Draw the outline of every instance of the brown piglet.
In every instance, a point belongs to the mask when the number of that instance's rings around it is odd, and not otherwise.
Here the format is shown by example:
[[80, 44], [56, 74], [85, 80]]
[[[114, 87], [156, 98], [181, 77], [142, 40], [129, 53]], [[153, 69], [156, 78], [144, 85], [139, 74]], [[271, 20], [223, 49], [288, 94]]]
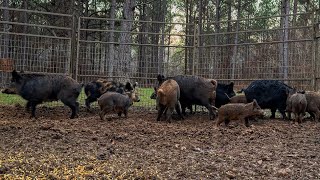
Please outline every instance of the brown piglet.
[[217, 124], [216, 122], [217, 128], [224, 120], [226, 127], [230, 121], [233, 120], [242, 120], [247, 128], [249, 126], [248, 119], [252, 117], [261, 116], [263, 116], [263, 111], [258, 104], [256, 100], [255, 100], [252, 102], [247, 104], [241, 103], [232, 103], [221, 106], [218, 110], [218, 117]]

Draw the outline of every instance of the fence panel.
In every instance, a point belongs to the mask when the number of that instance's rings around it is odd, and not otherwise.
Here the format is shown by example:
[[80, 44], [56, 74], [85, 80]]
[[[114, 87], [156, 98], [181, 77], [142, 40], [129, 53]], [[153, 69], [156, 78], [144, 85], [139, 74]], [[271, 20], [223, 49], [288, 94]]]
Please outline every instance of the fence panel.
[[[243, 19], [236, 21], [221, 21], [203, 25], [209, 30], [200, 35], [200, 40], [202, 43], [199, 47], [199, 57], [197, 65], [197, 74], [204, 76], [209, 76], [224, 81], [234, 81], [239, 89], [247, 86], [252, 80], [259, 79], [275, 79], [282, 80], [294, 87], [301, 89], [311, 90], [314, 88], [312, 84], [314, 77], [314, 64], [312, 55], [313, 53], [313, 22], [309, 20], [299, 24], [295, 24], [289, 23], [289, 27], [285, 28], [281, 26], [281, 19], [285, 16], [274, 16], [270, 17], [266, 17]], [[288, 15], [290, 23], [293, 17], [305, 19], [312, 17], [313, 13], [306, 13], [302, 14]], [[232, 29], [228, 32], [222, 32], [214, 28], [215, 23], [219, 23], [219, 27], [225, 27], [229, 25]], [[266, 24], [261, 26], [261, 21]], [[268, 22], [273, 22], [271, 27]], [[285, 37], [287, 32], [287, 40]]]
[[[26, 72], [53, 73], [62, 74], [69, 74], [71, 50], [71, 27], [68, 25], [72, 24], [72, 16], [70, 15], [19, 9], [0, 7], [1, 11], [5, 12], [6, 11], [10, 14], [21, 14], [27, 17], [27, 22], [22, 18], [15, 18], [7, 20], [0, 20], [0, 59], [4, 60], [9, 59], [13, 61], [14, 67], [9, 69], [23, 70]], [[9, 83], [9, 79], [10, 73], [6, 70], [1, 70], [1, 82], [0, 86], [3, 87]], [[62, 22], [56, 23], [56, 19], [64, 20], [63, 26], [56, 25]]]
[[[71, 15], [0, 7], [3, 12], [14, 13], [19, 13], [28, 17], [28, 21], [19, 18], [0, 21], [0, 71], [1, 75], [0, 86], [3, 87], [9, 83], [10, 71], [14, 69], [32, 72], [67, 74], [72, 75], [81, 83], [87, 83], [98, 78], [124, 82], [129, 81], [139, 83], [140, 96], [143, 101], [135, 105], [145, 107], [154, 107], [155, 101], [149, 98], [156, 83], [157, 74], [172, 76], [180, 74], [195, 75], [216, 79], [221, 82], [235, 81], [237, 90], [246, 86], [254, 79], [277, 79], [282, 80], [297, 88], [306, 90], [319, 89], [320, 56], [319, 37], [319, 13], [303, 13], [288, 15], [289, 27], [283, 27], [281, 22], [285, 16], [261, 17], [227, 21], [209, 22], [202, 24], [194, 24], [163, 22], [84, 17], [75, 18]], [[302, 21], [292, 21], [296, 18]], [[81, 100], [85, 98], [82, 93]]]

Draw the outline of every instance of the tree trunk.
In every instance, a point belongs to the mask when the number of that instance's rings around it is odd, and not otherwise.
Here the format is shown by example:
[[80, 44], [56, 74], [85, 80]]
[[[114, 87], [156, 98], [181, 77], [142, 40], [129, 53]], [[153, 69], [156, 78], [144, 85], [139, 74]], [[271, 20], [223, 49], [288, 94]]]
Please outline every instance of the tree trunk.
[[238, 38], [239, 24], [239, 20], [241, 17], [240, 18], [241, 13], [240, 15], [241, 9], [241, 0], [238, 0], [237, 13], [236, 30], [235, 37], [234, 41], [233, 54], [231, 61], [232, 68], [231, 77], [233, 80], [235, 77], [235, 68], [237, 57], [237, 53], [238, 45], [237, 47], [238, 42]]
[[[215, 29], [215, 33], [218, 33], [220, 32], [220, 24], [219, 20], [220, 22], [221, 12], [221, 2], [220, 0], [216, 0], [216, 18]], [[213, 71], [217, 71], [216, 74], [221, 74], [220, 71], [219, 66], [215, 61], [214, 66], [214, 67]], [[213, 59], [218, 60], [219, 55], [218, 53], [220, 48], [218, 47], [213, 48], [215, 49], [215, 53], [214, 54], [215, 58]], [[219, 39], [219, 35], [217, 34], [214, 37], [214, 45], [218, 45]], [[213, 72], [213, 76], [214, 74], [216, 72]]]
[[[109, 57], [107, 63], [106, 62], [107, 68], [106, 66], [107, 72], [107, 76], [109, 77], [113, 76], [113, 69], [114, 65], [115, 51], [113, 41], [114, 43], [114, 32], [110, 32], [109, 33], [109, 42], [111, 42], [108, 47], [109, 49], [109, 54], [108, 52]], [[110, 17], [112, 20], [110, 22], [110, 30], [113, 31], [115, 28], [115, 21], [112, 19], [116, 19], [115, 18], [116, 0], [112, 0], [111, 3]]]
[[[23, 66], [22, 68], [25, 69], [27, 66], [27, 60], [28, 58], [27, 53], [28, 55], [27, 50], [27, 38], [24, 34], [22, 41], [23, 47], [22, 67]], [[25, 12], [23, 12], [22, 15], [22, 21], [23, 23], [27, 23], [28, 19], [28, 14]], [[28, 0], [23, 0], [23, 7], [24, 9], [28, 9]], [[26, 34], [27, 34], [27, 26], [23, 26], [23, 33]]]
[[[163, 62], [165, 54], [165, 47], [163, 47], [165, 39], [165, 34], [164, 36], [165, 30], [165, 23], [161, 23], [160, 28], [160, 30], [162, 33], [161, 37], [160, 42], [159, 52], [158, 73], [163, 74]], [[167, 1], [165, 0], [162, 4], [161, 10], [162, 8], [162, 10], [160, 14], [160, 18], [159, 18], [161, 22], [165, 22], [167, 20], [165, 19], [167, 12]]]
[[284, 15], [286, 15], [284, 18], [283, 29], [284, 27], [283, 36], [283, 41], [285, 41], [283, 44], [283, 78], [286, 79], [288, 78], [288, 42], [285, 42], [288, 41], [288, 33], [289, 21], [289, 17], [287, 16], [289, 14], [290, 6], [290, 0], [283, 0]]
[[135, 0], [126, 0], [123, 7], [123, 19], [129, 21], [122, 21], [121, 24], [121, 31], [120, 36], [119, 55], [119, 68], [118, 75], [125, 75], [126, 79], [128, 79], [130, 75], [131, 71], [130, 62], [131, 64], [131, 45], [126, 44], [131, 42], [131, 35], [130, 30], [131, 32], [133, 22], [132, 22], [134, 14]]
[[[0, 58], [9, 58], [9, 34], [5, 33], [3, 36], [3, 49], [4, 50], [0, 51]], [[9, 11], [7, 10], [3, 10], [3, 15], [4, 21], [9, 21]], [[3, 31], [5, 32], [9, 32], [9, 28], [8, 24], [4, 24], [4, 26], [2, 27], [4, 27]], [[9, 0], [4, 0], [3, 2], [3, 6], [5, 7], [9, 7]]]

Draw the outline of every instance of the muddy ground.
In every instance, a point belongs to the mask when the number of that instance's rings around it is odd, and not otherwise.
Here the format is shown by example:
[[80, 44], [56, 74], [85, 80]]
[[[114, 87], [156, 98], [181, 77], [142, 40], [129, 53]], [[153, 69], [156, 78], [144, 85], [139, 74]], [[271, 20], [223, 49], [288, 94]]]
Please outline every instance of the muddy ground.
[[231, 122], [228, 127], [215, 128], [214, 121], [209, 120], [208, 115], [201, 112], [188, 117], [184, 120], [175, 120], [171, 123], [163, 122], [156, 122], [156, 112], [145, 110], [130, 110], [128, 119], [123, 118], [119, 119], [115, 116], [105, 121], [101, 121], [96, 114], [89, 114], [82, 108], [78, 119], [67, 119], [70, 114], [69, 109], [62, 107], [56, 107], [52, 108], [40, 107], [37, 112], [38, 119], [30, 119], [29, 114], [20, 106], [0, 107], [0, 178], [21, 179], [25, 178], [66, 179], [80, 178], [91, 179], [229, 179], [320, 179], [320, 122], [306, 121], [299, 125], [278, 119], [267, 119], [251, 122], [252, 126], [247, 128], [239, 122]]

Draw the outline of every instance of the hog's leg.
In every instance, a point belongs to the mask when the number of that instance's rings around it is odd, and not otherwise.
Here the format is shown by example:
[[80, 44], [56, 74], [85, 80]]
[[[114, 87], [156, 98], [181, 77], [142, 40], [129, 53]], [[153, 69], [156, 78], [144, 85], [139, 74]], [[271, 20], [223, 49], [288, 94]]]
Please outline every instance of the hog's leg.
[[228, 125], [230, 122], [230, 120], [228, 119], [226, 119], [224, 120], [225, 126], [229, 126]]
[[291, 111], [289, 111], [287, 112], [288, 116], [288, 120], [291, 120]]
[[179, 101], [178, 101], [175, 107], [177, 114], [179, 115], [181, 119], [184, 119], [183, 115], [181, 113], [181, 105]]
[[280, 114], [281, 112], [282, 118], [282, 119], [286, 119], [287, 118], [286, 115], [285, 110], [280, 109], [282, 110], [279, 109]]
[[186, 115], [186, 105], [182, 103], [181, 105], [182, 113], [185, 117]]
[[70, 108], [71, 108], [72, 112], [70, 118], [70, 119], [74, 119], [77, 115], [78, 104], [79, 105], [76, 101], [77, 100], [69, 99], [61, 99], [61, 100], [64, 104]]
[[86, 98], [85, 101], [86, 108], [90, 113], [91, 111], [90, 105], [93, 101], [94, 102], [98, 99], [91, 96], [90, 96]]
[[170, 123], [171, 121], [171, 117], [174, 110], [174, 107], [169, 107], [171, 108], [167, 108], [166, 115], [166, 121]]
[[[128, 116], [128, 109], [126, 108], [125, 107], [124, 112], [125, 118], [129, 117]], [[121, 112], [120, 113], [121, 115]], [[118, 114], [119, 116], [119, 113]]]
[[210, 120], [214, 120], [215, 114], [213, 111], [212, 105], [209, 103], [205, 106], [207, 108], [209, 112], [209, 116]]
[[101, 119], [101, 120], [105, 120], [105, 115], [110, 112], [113, 111], [113, 108], [108, 107], [104, 107], [104, 109], [103, 107], [99, 114]]
[[29, 100], [26, 104], [26, 111], [30, 111], [31, 103]]
[[26, 104], [29, 104], [31, 108], [31, 118], [36, 118], [35, 114], [36, 108], [37, 105], [41, 103], [42, 102], [30, 101]]
[[[226, 124], [226, 121], [230, 121], [229, 120], [223, 117], [219, 116], [218, 115], [218, 119], [216, 125], [218, 128], [222, 122], [225, 121]], [[228, 123], [227, 122], [227, 124], [228, 124]]]
[[157, 121], [160, 121], [160, 119], [166, 108], [162, 105], [160, 105], [158, 109], [158, 112]]
[[271, 114], [270, 118], [273, 119], [275, 118], [276, 108], [272, 108], [271, 110]]
[[248, 119], [250, 118], [244, 118], [244, 123], [246, 127], [249, 127], [249, 123]]

